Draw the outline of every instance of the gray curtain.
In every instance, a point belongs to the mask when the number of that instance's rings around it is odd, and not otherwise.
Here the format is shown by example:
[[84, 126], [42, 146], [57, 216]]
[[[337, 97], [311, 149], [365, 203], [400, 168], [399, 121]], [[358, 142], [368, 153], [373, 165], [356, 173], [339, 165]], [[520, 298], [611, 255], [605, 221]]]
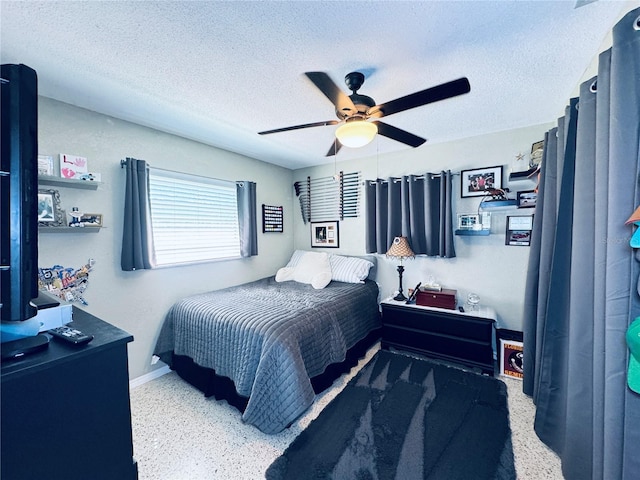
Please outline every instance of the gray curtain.
[[153, 251], [149, 199], [148, 176], [148, 167], [145, 161], [128, 158], [122, 164], [126, 171], [126, 178], [123, 235], [121, 258], [121, 267], [125, 272], [139, 269], [152, 269], [155, 263]]
[[258, 255], [257, 225], [256, 204], [256, 183], [247, 181], [236, 181], [238, 214], [240, 236], [241, 256], [244, 257]]
[[629, 243], [631, 228], [624, 223], [640, 202], [640, 7], [626, 15], [613, 29], [613, 47], [599, 56], [598, 76], [581, 85], [579, 99], [572, 99], [565, 115], [546, 136], [530, 255], [524, 314], [524, 392], [532, 396], [536, 405], [535, 430], [538, 436], [560, 456], [565, 479], [638, 479], [640, 474], [640, 395], [633, 393], [626, 385], [628, 358], [625, 335], [628, 326], [640, 313], [640, 297], [635, 289], [640, 269]]
[[367, 253], [386, 253], [395, 236], [407, 236], [414, 253], [442, 257], [455, 257], [452, 214], [452, 175], [450, 171], [444, 171], [439, 174], [412, 175], [389, 179], [365, 182], [365, 240]]

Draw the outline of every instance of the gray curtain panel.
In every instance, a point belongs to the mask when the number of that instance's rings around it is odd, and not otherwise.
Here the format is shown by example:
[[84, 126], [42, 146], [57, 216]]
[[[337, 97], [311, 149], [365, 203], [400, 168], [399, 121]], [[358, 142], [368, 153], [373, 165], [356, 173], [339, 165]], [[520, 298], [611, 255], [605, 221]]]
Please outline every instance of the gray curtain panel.
[[148, 176], [148, 169], [146, 161], [127, 158], [123, 165], [126, 170], [126, 179], [123, 236], [121, 256], [121, 269], [125, 272], [139, 269], [152, 269], [155, 263], [153, 251], [149, 199]]
[[524, 313], [524, 392], [532, 396], [536, 405], [535, 430], [539, 437], [561, 457], [565, 479], [637, 479], [640, 471], [640, 397], [626, 386], [628, 359], [625, 336], [628, 326], [640, 313], [640, 297], [635, 289], [640, 268], [629, 242], [632, 231], [625, 223], [640, 201], [640, 7], [626, 15], [613, 29], [613, 47], [599, 56], [598, 76], [581, 85], [579, 99], [573, 99], [558, 126], [547, 133], [531, 245]]
[[258, 255], [257, 225], [256, 202], [256, 183], [247, 181], [236, 181], [237, 195], [237, 202], [241, 252], [241, 256], [246, 257]]
[[452, 175], [450, 170], [439, 174], [412, 175], [365, 182], [365, 241], [367, 253], [385, 254], [396, 236], [407, 236], [414, 253], [432, 256], [455, 257], [452, 211]]

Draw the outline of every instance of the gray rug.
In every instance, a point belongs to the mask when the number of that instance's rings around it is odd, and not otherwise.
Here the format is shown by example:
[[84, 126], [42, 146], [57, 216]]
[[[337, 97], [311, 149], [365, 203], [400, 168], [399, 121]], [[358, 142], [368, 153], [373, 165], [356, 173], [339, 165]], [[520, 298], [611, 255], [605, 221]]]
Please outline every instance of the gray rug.
[[345, 388], [294, 441], [266, 472], [267, 480], [294, 479], [379, 480], [446, 479], [516, 479], [508, 415], [506, 387], [502, 381], [433, 362], [380, 350]]

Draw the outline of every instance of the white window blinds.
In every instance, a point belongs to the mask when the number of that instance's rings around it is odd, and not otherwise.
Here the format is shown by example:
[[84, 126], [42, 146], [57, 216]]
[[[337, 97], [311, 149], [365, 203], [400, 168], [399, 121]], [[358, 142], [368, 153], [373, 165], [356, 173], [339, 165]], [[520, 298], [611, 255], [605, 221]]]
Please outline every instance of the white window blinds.
[[162, 266], [206, 261], [240, 256], [240, 241], [238, 221], [236, 183], [153, 168], [149, 168], [149, 187], [153, 242], [157, 265]]
[[296, 194], [299, 198], [303, 222], [342, 220], [346, 218], [354, 218], [359, 215], [360, 181], [360, 172], [347, 173], [341, 172], [334, 176], [313, 179], [309, 177], [304, 181], [294, 183]]

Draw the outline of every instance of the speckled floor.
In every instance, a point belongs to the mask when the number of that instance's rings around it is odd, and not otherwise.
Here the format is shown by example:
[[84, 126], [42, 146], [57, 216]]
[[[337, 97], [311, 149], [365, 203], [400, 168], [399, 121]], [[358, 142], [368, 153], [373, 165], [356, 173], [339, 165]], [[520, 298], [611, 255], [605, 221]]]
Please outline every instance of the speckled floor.
[[[172, 372], [132, 389], [131, 396], [134, 454], [138, 464], [139, 480], [263, 480], [266, 469], [286, 448], [293, 440], [344, 387], [360, 368], [371, 359], [380, 346], [374, 346], [351, 372], [337, 380], [331, 388], [319, 396], [313, 406], [287, 430], [275, 435], [266, 435], [254, 427], [242, 423], [240, 413], [225, 402], [208, 399]], [[520, 380], [503, 378], [508, 387], [510, 415], [516, 468], [519, 478], [529, 480], [562, 479], [559, 458], [538, 440], [533, 430], [534, 407], [530, 399], [522, 393]]]

